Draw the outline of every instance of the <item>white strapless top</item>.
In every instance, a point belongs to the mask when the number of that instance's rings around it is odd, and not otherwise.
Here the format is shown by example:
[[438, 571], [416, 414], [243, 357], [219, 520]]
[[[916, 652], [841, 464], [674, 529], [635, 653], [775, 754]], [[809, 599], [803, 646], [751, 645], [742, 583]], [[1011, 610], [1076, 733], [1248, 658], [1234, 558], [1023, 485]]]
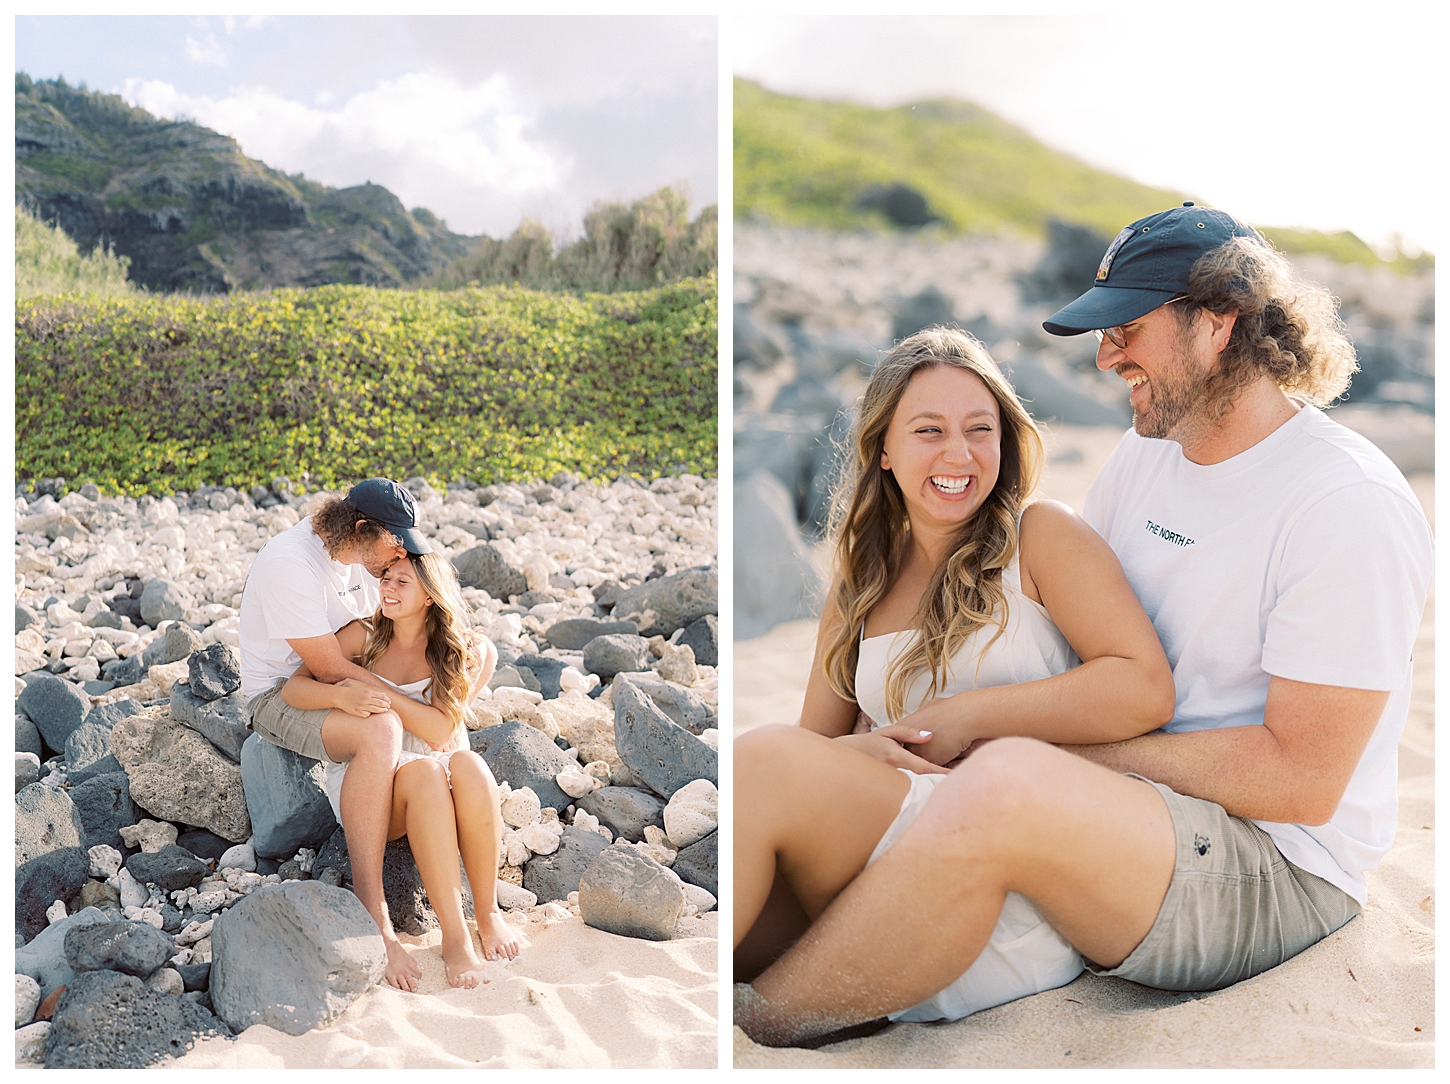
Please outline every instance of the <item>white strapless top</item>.
[[[976, 629], [948, 665], [946, 688], [937, 695], [945, 697], [972, 689], [1022, 683], [1052, 677], [1080, 664], [1077, 655], [1041, 605], [1023, 594], [1017, 554], [1001, 574], [1008, 610], [1006, 630], [983, 650], [998, 629], [995, 624]], [[885, 684], [889, 663], [908, 647], [917, 630], [906, 630], [861, 639], [856, 674], [856, 694], [859, 708], [879, 727], [888, 724]], [[917, 710], [925, 700], [931, 677], [924, 671], [911, 683], [906, 700], [907, 713]]]
[[[408, 696], [423, 703], [432, 702], [427, 690], [433, 681], [431, 677], [400, 685], [385, 678], [381, 679]], [[431, 755], [435, 752], [423, 739], [405, 729], [402, 738], [402, 751], [409, 753]], [[467, 732], [461, 720], [452, 736], [452, 743], [449, 747], [450, 752], [460, 748], [468, 749]]]

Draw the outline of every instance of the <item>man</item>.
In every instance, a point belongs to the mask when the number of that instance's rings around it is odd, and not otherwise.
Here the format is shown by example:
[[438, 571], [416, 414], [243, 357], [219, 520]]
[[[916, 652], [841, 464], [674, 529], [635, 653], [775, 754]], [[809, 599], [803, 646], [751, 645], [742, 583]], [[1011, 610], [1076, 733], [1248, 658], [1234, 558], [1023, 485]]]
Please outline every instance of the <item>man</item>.
[[[248, 698], [252, 729], [264, 739], [306, 757], [350, 763], [340, 799], [356, 894], [375, 919], [387, 947], [387, 982], [399, 989], [414, 990], [421, 973], [394, 932], [383, 895], [382, 862], [392, 805], [393, 774], [401, 751], [402, 723], [384, 693], [388, 685], [343, 656], [335, 634], [348, 623], [372, 615], [379, 605], [379, 577], [404, 554], [430, 552], [430, 543], [417, 528], [417, 505], [406, 489], [389, 479], [375, 478], [354, 485], [345, 498], [330, 499], [312, 516], [270, 540], [256, 555], [243, 592], [239, 629], [243, 694]], [[318, 681], [349, 684], [359, 689], [357, 712], [294, 709], [281, 698], [282, 685], [304, 663]]]
[[[999, 739], [981, 746], [941, 786], [903, 838], [843, 890], [808, 933], [737, 997], [737, 1022], [757, 1041], [782, 1045], [903, 1010], [943, 988], [965, 970], [987, 942], [1008, 891], [1026, 894], [1095, 971], [1166, 989], [1211, 990], [1242, 980], [1299, 953], [1356, 915], [1365, 901], [1365, 877], [1394, 840], [1398, 742], [1408, 712], [1411, 649], [1430, 583], [1433, 546], [1427, 524], [1404, 478], [1379, 451], [1317, 410], [1344, 392], [1356, 364], [1327, 293], [1292, 282], [1287, 264], [1248, 225], [1188, 203], [1126, 227], [1108, 248], [1092, 288], [1043, 324], [1053, 334], [1099, 333], [1098, 367], [1116, 372], [1128, 385], [1135, 421], [1087, 496], [1086, 518], [1114, 547], [1175, 668], [1176, 709], [1169, 726], [1127, 742], [1059, 748], [1028, 739]], [[941, 764], [959, 751], [911, 746]]]

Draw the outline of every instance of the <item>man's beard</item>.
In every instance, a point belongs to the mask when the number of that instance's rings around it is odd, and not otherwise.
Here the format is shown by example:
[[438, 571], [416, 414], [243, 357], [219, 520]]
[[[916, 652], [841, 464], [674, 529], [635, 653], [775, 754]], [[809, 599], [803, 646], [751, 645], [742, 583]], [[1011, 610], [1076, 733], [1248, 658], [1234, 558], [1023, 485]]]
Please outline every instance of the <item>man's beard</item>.
[[1161, 373], [1150, 378], [1149, 404], [1142, 410], [1134, 409], [1133, 428], [1141, 436], [1159, 439], [1170, 439], [1185, 421], [1205, 414], [1210, 395], [1211, 375], [1185, 363], [1169, 377]]

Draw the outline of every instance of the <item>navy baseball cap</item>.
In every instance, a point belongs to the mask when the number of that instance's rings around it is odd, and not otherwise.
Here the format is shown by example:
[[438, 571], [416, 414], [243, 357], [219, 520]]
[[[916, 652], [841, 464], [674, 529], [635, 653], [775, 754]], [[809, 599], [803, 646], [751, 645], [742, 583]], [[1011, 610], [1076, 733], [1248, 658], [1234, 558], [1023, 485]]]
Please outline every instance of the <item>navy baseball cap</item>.
[[1069, 336], [1117, 326], [1140, 318], [1163, 304], [1188, 293], [1187, 284], [1190, 271], [1199, 258], [1235, 237], [1248, 237], [1263, 243], [1263, 238], [1252, 228], [1222, 211], [1198, 207], [1190, 200], [1181, 206], [1140, 219], [1125, 227], [1110, 244], [1100, 264], [1092, 288], [1042, 323], [1051, 335]]
[[382, 523], [395, 535], [400, 538], [405, 549], [413, 555], [432, 552], [431, 542], [417, 529], [417, 507], [414, 498], [402, 485], [389, 479], [379, 477], [366, 480], [353, 486], [345, 498], [365, 516]]

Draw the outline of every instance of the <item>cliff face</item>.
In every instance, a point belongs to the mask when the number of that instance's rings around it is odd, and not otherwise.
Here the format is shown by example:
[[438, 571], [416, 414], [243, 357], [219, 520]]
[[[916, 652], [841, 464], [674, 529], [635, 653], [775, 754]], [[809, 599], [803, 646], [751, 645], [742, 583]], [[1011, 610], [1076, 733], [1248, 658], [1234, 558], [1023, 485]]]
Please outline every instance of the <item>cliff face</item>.
[[71, 87], [60, 81], [33, 81], [22, 73], [16, 76], [16, 198], [62, 226], [84, 251], [100, 242], [131, 258], [131, 278], [153, 290], [210, 293], [330, 283], [402, 286], [432, 275], [472, 248], [473, 240], [451, 232], [427, 210], [408, 212], [390, 191], [374, 184], [335, 189], [280, 172], [242, 154], [234, 139], [187, 121], [162, 121], [114, 96]]

